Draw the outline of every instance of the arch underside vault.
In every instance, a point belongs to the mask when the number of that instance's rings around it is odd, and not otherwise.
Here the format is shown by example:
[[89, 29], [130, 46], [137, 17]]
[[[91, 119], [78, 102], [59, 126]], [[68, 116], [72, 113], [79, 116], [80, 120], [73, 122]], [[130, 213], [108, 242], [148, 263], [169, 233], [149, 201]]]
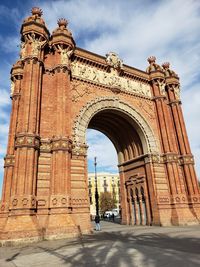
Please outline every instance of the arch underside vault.
[[98, 98], [84, 106], [81, 110], [75, 123], [74, 130], [74, 134], [75, 142], [79, 143], [86, 143], [86, 137], [85, 137], [87, 128], [92, 128], [98, 130], [102, 132], [109, 137], [115, 146], [118, 153], [119, 158], [119, 162], [129, 160], [133, 158], [142, 154], [153, 153], [159, 153], [159, 148], [157, 143], [153, 132], [150, 126], [137, 110], [129, 105], [123, 102], [117, 98], [103, 98]]
[[94, 116], [90, 121], [88, 127], [94, 129], [98, 130], [103, 133], [111, 140], [115, 147], [118, 154], [118, 158], [119, 164], [125, 162], [143, 154], [143, 150], [141, 141], [139, 135], [129, 121], [126, 115], [117, 110], [107, 109], [102, 111], [101, 111], [94, 115]]

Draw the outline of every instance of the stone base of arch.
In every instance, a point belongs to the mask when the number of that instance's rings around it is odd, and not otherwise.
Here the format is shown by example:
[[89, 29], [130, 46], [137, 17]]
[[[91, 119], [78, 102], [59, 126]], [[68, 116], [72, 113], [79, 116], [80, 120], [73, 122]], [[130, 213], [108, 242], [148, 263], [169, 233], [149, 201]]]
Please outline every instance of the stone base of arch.
[[182, 205], [177, 206], [172, 204], [167, 208], [161, 208], [159, 212], [160, 214], [160, 226], [181, 226], [198, 225], [200, 222], [198, 219], [188, 206], [189, 205]]
[[89, 214], [80, 214], [72, 214], [60, 213], [62, 214], [40, 215], [30, 215], [10, 216], [6, 218], [0, 220], [0, 224], [2, 227], [0, 230], [0, 235], [1, 239], [0, 242], [0, 246], [11, 246], [21, 244], [31, 243], [40, 241], [45, 240], [52, 240], [70, 238], [81, 236], [83, 234], [91, 234], [92, 232], [89, 216]]

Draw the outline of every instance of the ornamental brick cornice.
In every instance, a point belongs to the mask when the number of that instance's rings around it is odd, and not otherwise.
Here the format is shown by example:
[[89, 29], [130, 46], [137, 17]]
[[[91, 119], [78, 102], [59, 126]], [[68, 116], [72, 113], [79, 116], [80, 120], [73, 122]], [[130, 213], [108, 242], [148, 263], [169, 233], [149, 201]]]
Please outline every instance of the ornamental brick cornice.
[[41, 35], [42, 36], [46, 39], [48, 39], [50, 35], [49, 31], [48, 30], [45, 25], [42, 24], [35, 21], [26, 21], [28, 22], [24, 22], [22, 25], [20, 33], [23, 35], [28, 34], [26, 33], [34, 32]]
[[15, 155], [11, 155], [7, 154], [4, 158], [4, 167], [14, 167], [15, 159]]
[[15, 78], [17, 79], [21, 79], [23, 76], [23, 65], [24, 67], [23, 61], [20, 60], [16, 62], [13, 66], [11, 70], [11, 79]]
[[38, 135], [27, 133], [18, 133], [20, 134], [16, 134], [15, 145], [16, 148], [27, 147], [32, 148], [39, 149], [40, 141], [40, 137]]
[[[106, 57], [96, 54], [78, 47], [76, 47], [73, 58], [75, 62], [79, 62], [82, 64], [87, 64], [88, 66], [92, 66], [97, 68], [100, 70], [104, 71], [108, 71], [109, 69], [109, 67], [107, 63], [106, 62]], [[122, 75], [123, 75], [123, 77], [140, 80], [140, 81], [145, 83], [149, 83], [149, 76], [146, 72], [127, 65], [125, 64], [123, 64], [123, 71], [119, 74]]]
[[149, 75], [149, 80], [153, 82], [153, 81], [157, 81], [158, 79], [161, 80], [159, 79], [164, 80], [165, 79], [165, 75], [164, 74], [161, 70], [156, 70], [158, 71], [152, 71]]
[[166, 77], [165, 79], [166, 85], [179, 85], [179, 78], [174, 76], [170, 76], [172, 77]]
[[59, 65], [55, 65], [52, 69], [47, 70], [50, 72], [57, 73], [63, 72], [64, 73], [68, 72], [69, 74], [70, 70], [70, 66], [66, 64], [57, 64]]
[[31, 60], [33, 63], [34, 64], [38, 63], [42, 66], [44, 66], [44, 62], [40, 59], [38, 58], [40, 57], [30, 55], [25, 57], [24, 57], [22, 61], [25, 63], [30, 64]]

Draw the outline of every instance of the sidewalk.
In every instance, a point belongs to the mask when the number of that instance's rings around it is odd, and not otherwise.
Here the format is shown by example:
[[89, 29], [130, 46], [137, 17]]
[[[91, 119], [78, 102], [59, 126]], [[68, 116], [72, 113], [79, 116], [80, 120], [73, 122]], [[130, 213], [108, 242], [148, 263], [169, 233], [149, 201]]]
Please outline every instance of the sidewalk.
[[101, 222], [102, 231], [98, 232], [95, 231], [93, 235], [88, 235], [78, 239], [49, 241], [45, 241], [24, 246], [12, 247], [6, 247], [0, 248], [0, 267], [40, 267], [38, 266], [46, 267], [61, 266], [88, 267], [102, 266], [117, 267], [141, 267], [145, 266], [152, 267], [187, 267], [200, 266], [200, 226], [186, 227], [146, 227], [142, 226], [132, 227], [134, 226], [121, 225], [109, 222]]

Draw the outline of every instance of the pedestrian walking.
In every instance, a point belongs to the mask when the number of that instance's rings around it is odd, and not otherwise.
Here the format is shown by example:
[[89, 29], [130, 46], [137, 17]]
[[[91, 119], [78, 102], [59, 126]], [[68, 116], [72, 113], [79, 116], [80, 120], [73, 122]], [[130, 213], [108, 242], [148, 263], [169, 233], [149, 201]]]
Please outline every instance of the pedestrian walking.
[[100, 225], [100, 217], [101, 216], [97, 215], [95, 217], [95, 224], [96, 228], [95, 229], [96, 231], [100, 231], [101, 230]]
[[112, 214], [112, 221], [114, 222], [115, 217], [113, 212]]

